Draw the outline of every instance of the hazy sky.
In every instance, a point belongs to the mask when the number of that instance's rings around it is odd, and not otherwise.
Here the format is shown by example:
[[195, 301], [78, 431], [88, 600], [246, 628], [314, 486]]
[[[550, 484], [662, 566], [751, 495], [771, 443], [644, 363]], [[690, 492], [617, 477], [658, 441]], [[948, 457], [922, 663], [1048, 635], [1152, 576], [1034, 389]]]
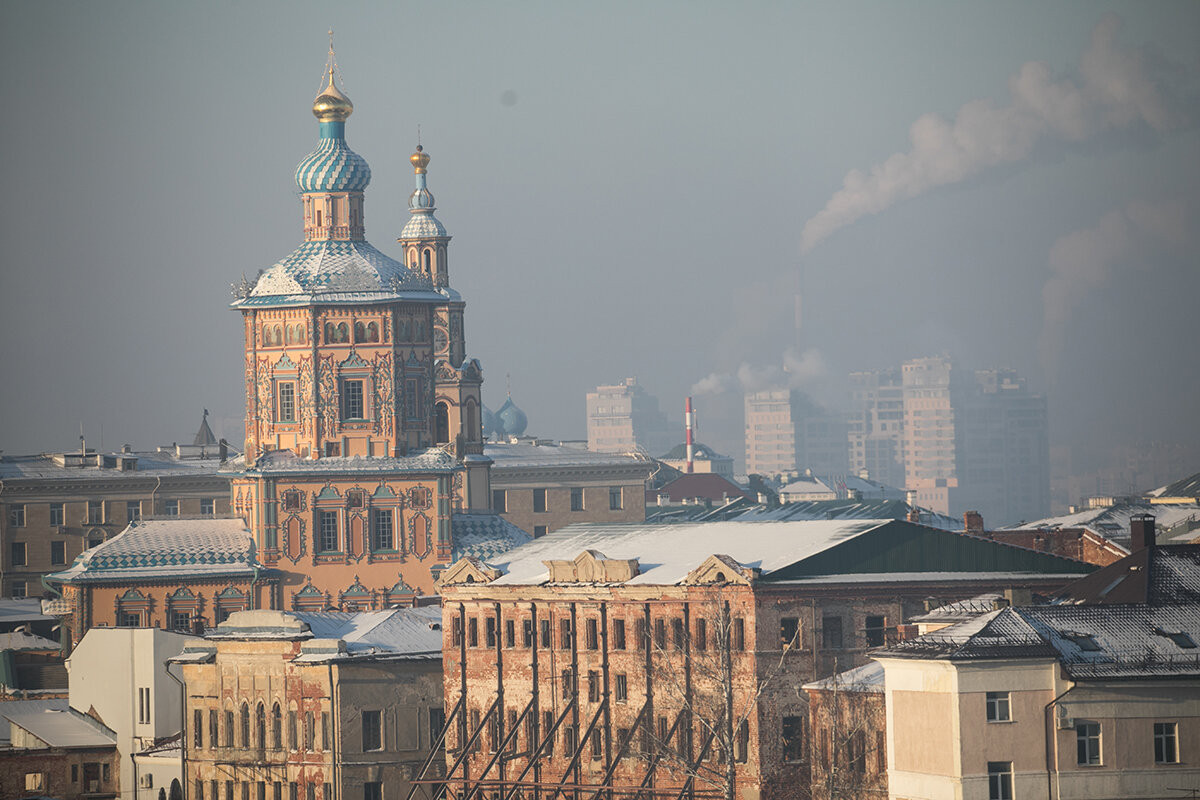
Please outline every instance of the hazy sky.
[[[452, 235], [449, 276], [468, 301], [467, 350], [485, 365], [484, 400], [493, 410], [503, 402], [506, 372], [533, 434], [584, 437], [584, 395], [589, 388], [634, 374], [677, 417], [685, 394], [696, 388], [702, 439], [741, 458], [741, 388], [791, 363], [795, 379], [825, 401], [837, 401], [845, 373], [945, 351], [968, 367], [1011, 366], [1050, 396], [1053, 443], [1196, 439], [1195, 299], [1200, 296], [1200, 103], [1200, 2], [1040, 2], [1023, 3], [647, 3], [9, 2], [0, 7], [0, 51], [9, 102], [0, 226], [4, 244], [0, 291], [0, 449], [13, 454], [74, 446], [81, 421], [91, 444], [147, 446], [190, 439], [206, 406], [217, 434], [241, 442], [243, 403], [240, 317], [228, 309], [230, 283], [286, 256], [301, 241], [301, 215], [292, 171], [318, 140], [312, 111], [332, 26], [345, 87], [356, 105], [347, 140], [373, 167], [366, 208], [367, 238], [394, 256], [413, 181], [409, 157], [420, 124], [439, 216]], [[793, 323], [793, 294], [802, 283], [805, 312], [798, 343]]]

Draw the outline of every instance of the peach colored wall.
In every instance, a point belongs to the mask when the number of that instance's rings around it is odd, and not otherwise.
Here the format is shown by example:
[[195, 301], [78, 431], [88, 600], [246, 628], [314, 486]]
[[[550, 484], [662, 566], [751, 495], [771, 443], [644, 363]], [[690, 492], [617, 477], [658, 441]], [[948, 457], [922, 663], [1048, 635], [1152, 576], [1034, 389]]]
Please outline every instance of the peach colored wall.
[[[280, 608], [297, 608], [295, 595], [309, 583], [325, 597], [323, 605], [303, 605], [306, 610], [386, 607], [396, 599], [387, 595], [402, 580], [412, 591], [404, 597], [433, 593], [433, 570], [448, 565], [451, 556], [449, 508], [452, 477], [429, 475], [402, 478], [365, 475], [295, 479], [236, 478], [233, 483], [234, 506], [247, 520], [261, 562], [282, 572]], [[339, 512], [339, 551], [315, 553], [319, 509]], [[372, 508], [392, 509], [394, 547], [387, 551], [374, 550], [371, 532]], [[299, 492], [300, 507], [289, 511], [283, 507], [286, 492]], [[350, 492], [362, 492], [362, 507], [350, 507]], [[360, 586], [370, 594], [366, 598], [351, 594]], [[321, 500], [321, 493], [331, 490], [337, 497]]]
[[900, 691], [889, 692], [892, 703], [888, 716], [892, 727], [891, 737], [894, 749], [892, 768], [896, 770], [919, 772], [952, 777], [956, 772], [955, 755], [957, 748], [952, 723], [954, 708], [951, 693]]

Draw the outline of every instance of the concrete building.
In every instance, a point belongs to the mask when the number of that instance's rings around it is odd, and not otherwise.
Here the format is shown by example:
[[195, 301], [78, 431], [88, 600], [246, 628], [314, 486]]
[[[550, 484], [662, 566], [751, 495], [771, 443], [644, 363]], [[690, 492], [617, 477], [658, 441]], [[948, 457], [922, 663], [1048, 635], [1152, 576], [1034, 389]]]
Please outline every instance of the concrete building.
[[916, 492], [916, 504], [955, 517], [970, 509], [981, 512], [985, 518], [1005, 524], [1046, 515], [1049, 510], [1049, 454], [1045, 396], [1029, 393], [1023, 380], [1010, 370], [963, 371], [945, 356], [911, 360], [902, 365], [905, 487]]
[[898, 644], [874, 655], [885, 670], [888, 734], [889, 798], [1081, 798], [1167, 798], [1174, 787], [1193, 785], [1200, 777], [1200, 672], [1193, 653], [1200, 630], [1200, 606], [1194, 603], [1160, 607], [1129, 605], [1099, 607], [1059, 606], [1008, 608]]
[[120, 797], [118, 786], [121, 770], [114, 732], [93, 718], [71, 708], [66, 700], [25, 700], [0, 703], [0, 796], [7, 798], [32, 798], [51, 797], [66, 800], [103, 800]]
[[112, 731], [122, 767], [120, 772], [119, 789], [122, 796], [136, 800], [156, 800], [159, 791], [182, 779], [181, 761], [177, 749], [171, 759], [169, 748], [152, 763], [135, 764], [134, 756], [157, 746], [161, 752], [163, 742], [177, 736], [182, 728], [182, 707], [177, 667], [174, 676], [168, 673], [167, 660], [179, 654], [195, 636], [153, 628], [109, 628], [90, 629], [68, 659], [70, 708], [98, 718]]
[[[448, 711], [448, 787], [458, 795], [480, 788], [502, 790], [613, 789], [617, 794], [642, 785], [678, 797], [701, 796], [730, 778], [741, 798], [807, 796], [807, 765], [784, 759], [784, 720], [808, 717], [808, 704], [795, 687], [842, 667], [865, 662], [867, 649], [885, 644], [907, 616], [923, 610], [926, 597], [970, 597], [987, 587], [1018, 585], [1048, 590], [1092, 569], [1089, 565], [904, 522], [874, 521], [849, 522], [580, 525], [538, 539], [491, 562], [469, 558], [457, 563], [442, 577], [445, 693]], [[733, 713], [723, 712], [727, 692], [733, 696]]]
[[441, 668], [441, 610], [436, 605], [362, 613], [254, 611], [237, 613], [172, 660], [182, 668], [186, 709], [183, 745], [189, 800], [268, 799], [313, 800], [405, 798], [412, 781], [430, 763], [435, 776], [442, 765], [441, 736], [444, 725]]
[[819, 474], [841, 474], [847, 472], [847, 431], [845, 418], [820, 408], [805, 393], [788, 389], [772, 389], [746, 394], [745, 399], [746, 448], [746, 472], [773, 477], [791, 477], [809, 470]]
[[849, 469], [853, 474], [860, 474], [864, 469], [870, 478], [897, 487], [905, 487], [904, 450], [904, 408], [903, 385], [899, 369], [892, 368], [874, 371], [850, 373], [851, 396], [847, 417]]
[[[718, 453], [710, 447], [701, 443], [696, 443], [693, 448], [692, 471], [696, 473], [714, 473], [730, 480], [734, 480], [734, 466], [732, 457]], [[661, 456], [658, 460], [665, 464], [682, 473], [686, 473], [688, 464], [687, 457], [687, 444], [679, 444]]]
[[633, 453], [638, 452], [650, 455], [667, 451], [681, 438], [682, 426], [671, 424], [659, 407], [658, 399], [646, 391], [634, 377], [628, 377], [622, 383], [599, 386], [586, 397], [588, 449], [597, 452]]
[[575, 522], [639, 522], [645, 519], [645, 483], [654, 465], [649, 460], [616, 453], [603, 453], [533, 439], [525, 442], [486, 444], [483, 454], [493, 462], [491, 470], [492, 508], [507, 521], [536, 538]]
[[69, 564], [85, 550], [114, 536], [134, 520], [157, 518], [226, 518], [230, 516], [229, 476], [220, 474], [220, 446], [200, 447], [179, 445], [150, 452], [98, 453], [92, 450], [52, 454], [0, 456], [0, 582], [0, 593], [5, 597], [41, 597], [44, 591], [40, 578]]

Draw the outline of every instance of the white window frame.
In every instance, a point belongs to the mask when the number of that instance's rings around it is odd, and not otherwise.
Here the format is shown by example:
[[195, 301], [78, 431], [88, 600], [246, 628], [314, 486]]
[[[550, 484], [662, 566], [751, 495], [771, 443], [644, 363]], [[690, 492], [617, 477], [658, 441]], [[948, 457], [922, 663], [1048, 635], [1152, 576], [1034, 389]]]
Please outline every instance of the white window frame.
[[989, 723], [1012, 722], [1010, 692], [986, 692], [986, 718]]

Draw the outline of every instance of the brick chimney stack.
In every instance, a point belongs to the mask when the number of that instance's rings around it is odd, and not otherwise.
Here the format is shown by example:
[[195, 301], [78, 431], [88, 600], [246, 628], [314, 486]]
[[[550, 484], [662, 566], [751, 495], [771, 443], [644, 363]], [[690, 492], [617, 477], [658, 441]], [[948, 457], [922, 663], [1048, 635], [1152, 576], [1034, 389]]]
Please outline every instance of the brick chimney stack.
[[985, 536], [986, 534], [982, 515], [977, 511], [964, 511], [964, 530], [968, 535], [981, 536]]
[[1136, 552], [1144, 548], [1152, 548], [1156, 546], [1156, 531], [1155, 516], [1148, 514], [1140, 514], [1132, 517], [1130, 521], [1131, 529], [1131, 552]]

